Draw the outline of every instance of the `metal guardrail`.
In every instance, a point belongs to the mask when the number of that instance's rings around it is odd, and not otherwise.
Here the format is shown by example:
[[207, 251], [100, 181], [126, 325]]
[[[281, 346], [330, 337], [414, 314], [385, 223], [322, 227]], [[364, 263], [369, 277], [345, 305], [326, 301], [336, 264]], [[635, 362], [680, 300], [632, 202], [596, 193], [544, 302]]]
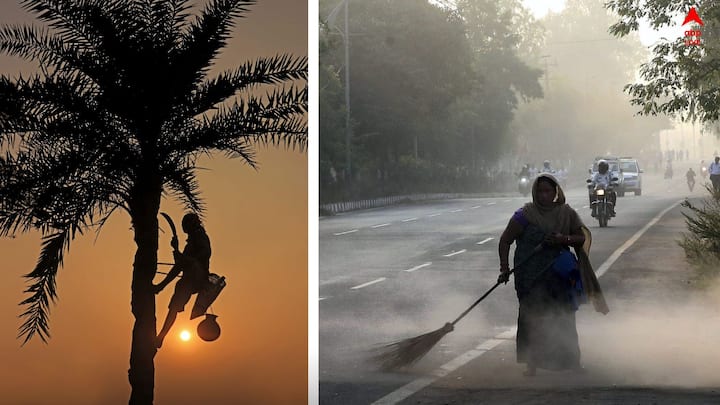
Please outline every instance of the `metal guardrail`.
[[338, 202], [334, 203], [321, 204], [320, 207], [326, 211], [334, 214], [356, 210], [382, 207], [397, 204], [406, 201], [420, 201], [438, 199], [446, 199], [459, 198], [468, 194], [452, 193], [436, 193], [434, 194], [422, 194], [393, 196], [381, 197], [373, 199], [366, 199], [355, 201]]

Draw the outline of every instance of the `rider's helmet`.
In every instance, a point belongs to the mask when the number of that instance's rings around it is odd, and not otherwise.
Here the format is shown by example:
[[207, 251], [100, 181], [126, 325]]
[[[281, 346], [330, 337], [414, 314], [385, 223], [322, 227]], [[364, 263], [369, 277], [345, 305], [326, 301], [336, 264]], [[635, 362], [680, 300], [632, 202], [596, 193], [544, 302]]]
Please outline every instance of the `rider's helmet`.
[[602, 159], [598, 161], [598, 169], [599, 173], [603, 174], [607, 173], [609, 169], [609, 165], [606, 160]]

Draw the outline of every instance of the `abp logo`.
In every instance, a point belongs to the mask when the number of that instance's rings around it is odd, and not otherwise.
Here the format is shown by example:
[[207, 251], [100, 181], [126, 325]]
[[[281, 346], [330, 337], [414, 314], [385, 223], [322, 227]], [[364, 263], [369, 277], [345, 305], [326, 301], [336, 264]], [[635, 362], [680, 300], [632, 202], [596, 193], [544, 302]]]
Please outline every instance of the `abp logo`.
[[[696, 27], [696, 29], [687, 30], [684, 32], [685, 38], [685, 45], [688, 46], [701, 45], [701, 37], [702, 33], [700, 29]], [[705, 26], [702, 20], [693, 6], [689, 11], [684, 20], [683, 26], [689, 23], [693, 22], [701, 26]]]

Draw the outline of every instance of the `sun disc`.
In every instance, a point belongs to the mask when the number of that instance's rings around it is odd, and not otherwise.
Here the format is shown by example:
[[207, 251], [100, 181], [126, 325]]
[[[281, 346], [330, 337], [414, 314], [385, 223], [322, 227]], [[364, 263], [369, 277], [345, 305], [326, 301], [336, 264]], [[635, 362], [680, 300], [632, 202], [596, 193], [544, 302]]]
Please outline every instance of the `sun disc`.
[[180, 334], [180, 339], [183, 341], [189, 341], [191, 337], [191, 336], [190, 332], [186, 330], [183, 330]]

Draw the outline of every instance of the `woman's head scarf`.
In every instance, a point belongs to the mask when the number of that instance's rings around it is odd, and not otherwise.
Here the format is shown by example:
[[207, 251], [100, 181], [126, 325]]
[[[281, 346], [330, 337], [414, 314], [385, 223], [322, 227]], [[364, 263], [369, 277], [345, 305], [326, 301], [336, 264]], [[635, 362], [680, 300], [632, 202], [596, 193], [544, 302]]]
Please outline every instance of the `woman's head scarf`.
[[[542, 173], [537, 176], [532, 186], [532, 192], [533, 202], [526, 204], [523, 208], [523, 212], [527, 220], [531, 223], [539, 227], [547, 234], [557, 233], [568, 234], [582, 226], [583, 224], [576, 212], [566, 204], [565, 196], [563, 191], [555, 177], [547, 173]], [[540, 204], [537, 194], [538, 185], [541, 179], [546, 179], [555, 187], [555, 197], [552, 203], [545, 205]]]

